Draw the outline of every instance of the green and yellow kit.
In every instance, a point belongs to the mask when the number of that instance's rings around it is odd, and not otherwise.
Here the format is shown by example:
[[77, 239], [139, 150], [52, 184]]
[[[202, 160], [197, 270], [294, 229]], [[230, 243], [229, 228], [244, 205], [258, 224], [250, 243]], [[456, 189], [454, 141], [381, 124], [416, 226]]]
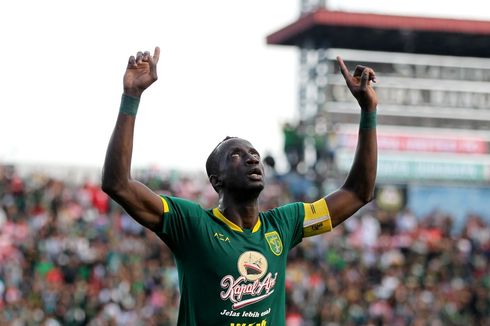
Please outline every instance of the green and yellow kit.
[[332, 227], [326, 201], [322, 199], [312, 204], [302, 203], [293, 203], [260, 213], [256, 225], [251, 229], [242, 229], [224, 216], [218, 208], [205, 209], [193, 202], [181, 198], [162, 196], [164, 209], [162, 230], [156, 233], [171, 249], [175, 257], [179, 275], [179, 284], [181, 295], [178, 325], [187, 326], [276, 326], [285, 325], [285, 281], [287, 253], [305, 237], [329, 231]]

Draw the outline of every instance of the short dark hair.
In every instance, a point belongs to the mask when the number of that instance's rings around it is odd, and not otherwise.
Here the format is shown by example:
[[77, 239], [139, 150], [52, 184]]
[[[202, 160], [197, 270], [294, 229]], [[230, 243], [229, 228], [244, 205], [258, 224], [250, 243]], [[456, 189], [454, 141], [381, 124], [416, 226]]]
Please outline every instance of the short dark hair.
[[211, 175], [215, 175], [218, 173], [219, 165], [219, 153], [218, 148], [219, 148], [221, 144], [230, 139], [238, 138], [239, 137], [226, 136], [222, 141], [217, 144], [217, 145], [210, 154], [207, 159], [206, 164], [206, 170], [208, 177], [208, 179]]

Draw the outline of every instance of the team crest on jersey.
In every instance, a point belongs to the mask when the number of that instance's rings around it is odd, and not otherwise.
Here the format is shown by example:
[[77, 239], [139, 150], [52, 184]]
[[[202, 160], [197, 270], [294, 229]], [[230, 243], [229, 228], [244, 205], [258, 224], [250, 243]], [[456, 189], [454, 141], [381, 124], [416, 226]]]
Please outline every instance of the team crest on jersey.
[[283, 245], [281, 239], [279, 235], [276, 231], [272, 231], [265, 234], [266, 239], [272, 252], [277, 256], [281, 255], [281, 254], [283, 250]]

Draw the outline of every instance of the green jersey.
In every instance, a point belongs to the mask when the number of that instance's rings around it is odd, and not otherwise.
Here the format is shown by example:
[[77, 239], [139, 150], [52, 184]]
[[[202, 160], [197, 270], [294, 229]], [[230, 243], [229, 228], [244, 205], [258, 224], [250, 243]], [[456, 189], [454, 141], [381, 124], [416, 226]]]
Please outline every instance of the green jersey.
[[293, 203], [260, 213], [257, 224], [250, 230], [241, 228], [229, 220], [217, 209], [204, 209], [197, 204], [181, 198], [162, 196], [164, 206], [163, 227], [157, 234], [170, 248], [174, 253], [179, 275], [179, 284], [181, 295], [178, 325], [221, 326], [276, 326], [285, 325], [285, 279], [287, 255], [289, 250], [302, 241], [305, 212], [303, 203]]

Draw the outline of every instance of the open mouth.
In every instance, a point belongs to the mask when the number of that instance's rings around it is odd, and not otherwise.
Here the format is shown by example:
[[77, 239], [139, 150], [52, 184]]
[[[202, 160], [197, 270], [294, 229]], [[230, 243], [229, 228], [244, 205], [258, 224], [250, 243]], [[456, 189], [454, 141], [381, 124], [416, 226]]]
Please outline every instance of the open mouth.
[[248, 173], [248, 175], [251, 179], [256, 180], [262, 180], [262, 171], [258, 168], [253, 168], [255, 169], [251, 169]]

